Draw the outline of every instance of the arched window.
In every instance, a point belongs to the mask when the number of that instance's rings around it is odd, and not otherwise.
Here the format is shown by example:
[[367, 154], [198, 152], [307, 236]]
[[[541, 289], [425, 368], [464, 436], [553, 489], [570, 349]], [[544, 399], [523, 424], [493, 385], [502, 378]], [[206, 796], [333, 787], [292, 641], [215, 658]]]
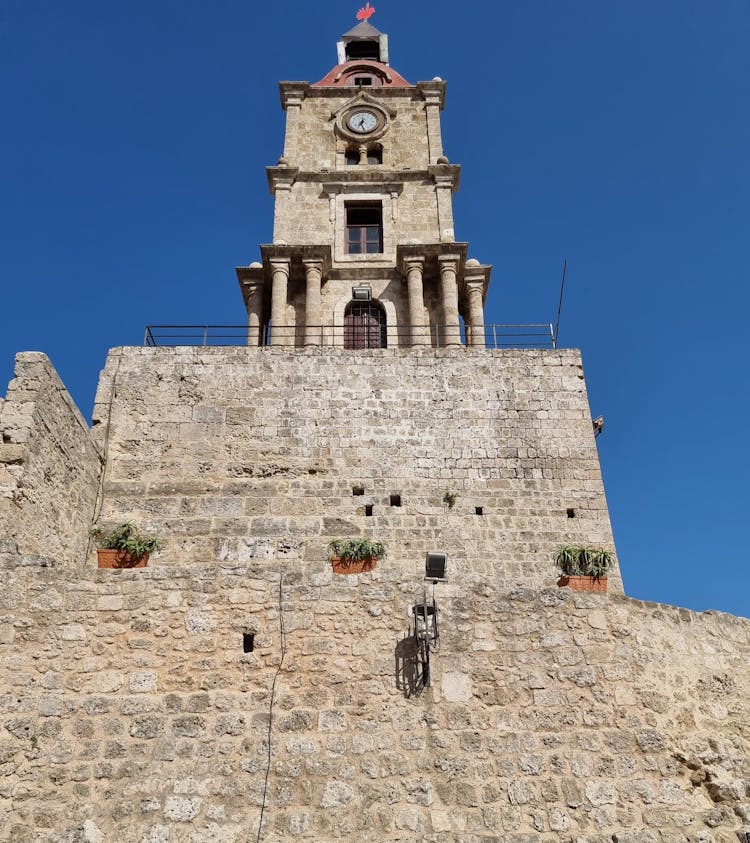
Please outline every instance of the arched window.
[[358, 165], [360, 161], [360, 155], [359, 148], [354, 146], [348, 146], [345, 153], [345, 157], [346, 165], [350, 166], [353, 165]]
[[379, 87], [383, 86], [383, 79], [381, 75], [366, 68], [364, 70], [360, 68], [346, 74], [346, 84], [350, 86], [363, 87]]
[[381, 144], [373, 144], [368, 147], [367, 154], [367, 164], [383, 164], [383, 149]]
[[346, 307], [344, 317], [344, 348], [350, 350], [387, 348], [386, 315], [382, 307], [375, 301], [352, 301]]

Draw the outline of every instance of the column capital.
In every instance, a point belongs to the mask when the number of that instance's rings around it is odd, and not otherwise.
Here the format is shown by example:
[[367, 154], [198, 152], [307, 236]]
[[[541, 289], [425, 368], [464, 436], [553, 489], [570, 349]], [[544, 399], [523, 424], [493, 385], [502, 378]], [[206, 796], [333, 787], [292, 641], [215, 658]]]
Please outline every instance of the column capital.
[[460, 254], [454, 253], [450, 253], [446, 254], [438, 255], [438, 265], [439, 263], [441, 273], [446, 270], [452, 269], [457, 272], [461, 259]]
[[302, 262], [306, 272], [309, 270], [317, 270], [322, 274], [326, 265], [326, 261], [322, 258], [303, 258]]
[[409, 271], [414, 269], [418, 269], [423, 273], [425, 262], [425, 256], [409, 255], [401, 257], [401, 269], [403, 273], [408, 275]]
[[483, 298], [485, 291], [485, 281], [484, 277], [475, 278], [467, 277], [465, 279], [465, 287], [468, 294], [473, 295], [479, 293]]
[[461, 285], [460, 284], [462, 293], [469, 297], [473, 295], [475, 290], [481, 292], [482, 302], [485, 300], [489, 285], [492, 269], [492, 265], [484, 265], [475, 260], [470, 259], [465, 263]]
[[290, 273], [290, 268], [291, 262], [289, 258], [284, 258], [277, 257], [269, 259], [269, 264], [273, 273], [276, 274], [277, 272], [282, 273], [288, 278]]

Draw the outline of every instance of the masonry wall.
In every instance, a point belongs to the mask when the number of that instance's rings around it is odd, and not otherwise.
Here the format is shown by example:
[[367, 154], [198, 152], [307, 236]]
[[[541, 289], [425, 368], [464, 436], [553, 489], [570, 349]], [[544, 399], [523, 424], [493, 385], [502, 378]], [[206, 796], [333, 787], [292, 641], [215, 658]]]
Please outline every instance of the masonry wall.
[[[291, 561], [177, 565], [157, 556], [141, 571], [30, 571], [5, 554], [0, 609], [0, 840], [16, 843], [264, 841], [422, 841], [436, 843], [730, 843], [750, 822], [748, 753], [750, 622], [718, 614], [701, 614], [615, 597], [574, 595], [566, 589], [506, 589], [494, 583], [467, 583], [459, 568], [439, 590], [441, 646], [432, 656], [432, 686], [423, 690], [410, 632], [409, 607], [421, 596], [422, 582], [390, 565], [358, 577], [335, 577], [326, 566], [305, 567]], [[243, 653], [243, 634], [255, 634], [253, 652]], [[262, 809], [263, 833], [256, 838]]]
[[[340, 263], [343, 251], [344, 211], [342, 200], [336, 203], [336, 226], [331, 222], [330, 194], [359, 199], [369, 196], [383, 201], [385, 250], [376, 263], [394, 264], [396, 243], [436, 243], [441, 241], [435, 184], [427, 172], [429, 162], [427, 119], [422, 97], [416, 89], [373, 90], [367, 93], [393, 114], [388, 132], [376, 142], [383, 147], [383, 165], [346, 165], [345, 152], [352, 142], [338, 136], [331, 116], [358, 95], [355, 88], [344, 88], [308, 96], [302, 103], [296, 135], [288, 156], [288, 166], [301, 170], [299, 177], [292, 186], [291, 191], [275, 204], [274, 240], [297, 244], [316, 244], [335, 243]], [[390, 204], [393, 190], [397, 196], [394, 207]], [[366, 256], [364, 262], [374, 262], [374, 256]]]
[[39, 564], [40, 560], [32, 557], [47, 557], [59, 564], [72, 565], [83, 561], [96, 500], [101, 461], [86, 424], [46, 356], [41, 353], [30, 352], [17, 355], [14, 378], [9, 385], [5, 400], [0, 406], [0, 539], [15, 541], [22, 554], [29, 556], [29, 564]]
[[[349, 184], [347, 193], [342, 192], [335, 206], [335, 219], [331, 220], [330, 197], [322, 190], [320, 182], [297, 180], [292, 187], [290, 195], [277, 204], [273, 240], [302, 245], [334, 244], [334, 267], [342, 271], [355, 262], [359, 268], [365, 264], [381, 267], [395, 266], [397, 245], [409, 243], [436, 243], [441, 241], [438, 217], [436, 188], [429, 181], [403, 180], [398, 179], [399, 189], [396, 200], [391, 199], [391, 192], [377, 183], [367, 182]], [[383, 229], [384, 245], [382, 253], [352, 256], [345, 255], [345, 202], [350, 201], [349, 196], [359, 201], [376, 199], [383, 203]]]
[[[100, 522], [113, 523], [131, 519], [165, 539], [162, 566], [289, 559], [306, 571], [325, 567], [329, 540], [364, 535], [387, 541], [389, 566], [417, 575], [423, 568], [426, 550], [445, 549], [452, 569], [469, 582], [504, 583], [503, 588], [551, 585], [557, 578], [551, 556], [561, 543], [580, 542], [614, 548], [579, 355], [576, 351], [387, 350], [351, 352], [340, 349], [220, 348], [124, 348], [111, 351], [94, 409], [95, 434], [106, 459]], [[611, 588], [622, 591], [618, 569], [613, 570]], [[446, 495], [456, 495], [453, 509], [445, 501]]]
[[[300, 111], [296, 143], [289, 161], [290, 165], [318, 173], [322, 167], [352, 171], [354, 165], [345, 165], [344, 156], [347, 142], [336, 135], [331, 115], [356, 98], [358, 92], [356, 88], [319, 89], [304, 99]], [[386, 135], [377, 141], [383, 146], [383, 164], [380, 170], [426, 169], [429, 163], [426, 113], [422, 96], [417, 89], [387, 89], [372, 88], [366, 93], [389, 111], [395, 112]], [[368, 143], [365, 136], [361, 142]]]
[[[144, 570], [101, 570], [82, 552], [94, 504], [96, 449], [43, 355], [23, 355], [2, 409], [4, 437], [16, 439], [29, 489], [41, 491], [25, 508], [15, 536], [0, 533], [0, 840], [15, 843], [247, 843], [421, 840], [442, 843], [734, 843], [740, 830], [750, 831], [749, 695], [750, 621], [628, 600], [615, 570], [610, 595], [581, 595], [557, 588], [550, 554], [562, 540], [612, 545], [579, 356], [576, 351], [344, 351], [228, 348], [137, 349], [113, 349], [99, 387], [93, 435], [105, 459], [101, 521], [133, 518], [166, 540]], [[449, 552], [448, 582], [436, 586], [441, 642], [431, 657], [431, 686], [414, 645], [411, 607], [424, 598], [423, 553], [437, 547]], [[368, 575], [335, 576], [326, 558], [329, 538], [363, 534], [387, 540], [390, 553]], [[26, 552], [34, 525], [68, 543], [61, 559]], [[85, 503], [82, 515], [64, 509], [67, 487]], [[443, 501], [446, 491], [458, 495], [453, 510]], [[79, 532], [62, 523], [66, 511]]]

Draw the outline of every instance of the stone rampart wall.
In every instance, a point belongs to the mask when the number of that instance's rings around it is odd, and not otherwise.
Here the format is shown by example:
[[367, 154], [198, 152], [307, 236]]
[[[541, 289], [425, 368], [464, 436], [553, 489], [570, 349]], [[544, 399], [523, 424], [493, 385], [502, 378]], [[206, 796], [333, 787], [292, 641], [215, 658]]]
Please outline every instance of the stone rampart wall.
[[46, 356], [42, 353], [30, 352], [17, 355], [14, 377], [9, 386], [5, 400], [0, 406], [0, 539], [15, 542], [21, 554], [28, 556], [29, 565], [41, 561], [33, 557], [49, 557], [67, 565], [83, 561], [96, 500], [101, 461], [86, 424]]
[[422, 581], [384, 565], [361, 577], [336, 577], [325, 567], [304, 568], [293, 562], [161, 565], [158, 555], [146, 570], [80, 572], [5, 570], [0, 603], [0, 840], [16, 843], [100, 841], [123, 843], [254, 842], [263, 809], [263, 841], [417, 841], [443, 843], [735, 843], [739, 829], [750, 829], [748, 753], [750, 622], [718, 614], [702, 614], [614, 597], [576, 595], [564, 589], [510, 591], [465, 581], [458, 570], [437, 591], [440, 613], [440, 648], [431, 658], [432, 686], [422, 690], [409, 619], [410, 606], [421, 596]]
[[[297, 560], [304, 569], [325, 565], [329, 540], [365, 535], [388, 542], [388, 567], [419, 574], [427, 549], [444, 549], [452, 569], [470, 580], [504, 583], [506, 588], [550, 585], [557, 579], [551, 555], [561, 543], [581, 542], [613, 548], [613, 543], [579, 354], [574, 351], [393, 350], [350, 352], [339, 349], [286, 350], [269, 348], [129, 348], [112, 350], [101, 382], [94, 414], [96, 434], [106, 458], [101, 521], [134, 520], [166, 541], [161, 564]], [[618, 570], [613, 571], [612, 588], [622, 590]], [[456, 494], [453, 509], [444, 499]]]

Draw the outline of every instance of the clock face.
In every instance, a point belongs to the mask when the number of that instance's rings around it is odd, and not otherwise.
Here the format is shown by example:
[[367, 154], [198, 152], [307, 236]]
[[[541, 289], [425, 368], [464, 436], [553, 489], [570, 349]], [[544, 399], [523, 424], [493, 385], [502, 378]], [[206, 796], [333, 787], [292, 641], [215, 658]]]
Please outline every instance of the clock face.
[[378, 118], [373, 112], [364, 110], [358, 110], [350, 115], [347, 121], [348, 127], [353, 131], [360, 134], [370, 133], [376, 129], [378, 125]]

